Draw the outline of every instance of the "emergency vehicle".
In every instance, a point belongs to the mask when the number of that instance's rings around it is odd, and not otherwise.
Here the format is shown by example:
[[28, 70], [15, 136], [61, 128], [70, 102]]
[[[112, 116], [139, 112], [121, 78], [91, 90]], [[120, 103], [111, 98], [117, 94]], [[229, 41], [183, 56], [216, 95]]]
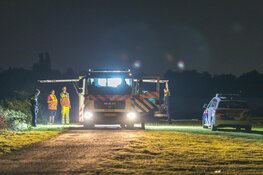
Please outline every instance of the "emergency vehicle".
[[216, 96], [212, 99], [208, 105], [204, 104], [203, 108], [205, 108], [202, 118], [202, 122], [203, 128], [209, 128], [213, 131], [217, 130], [218, 127], [234, 127], [238, 130], [242, 129], [240, 128], [245, 128], [246, 131], [250, 132], [252, 127], [251, 120], [251, 114], [247, 104], [245, 100], [238, 94], [216, 94]]
[[[46, 83], [73, 82], [78, 92], [79, 102], [79, 121], [84, 124], [84, 127], [89, 128], [93, 128], [97, 125], [103, 124], [118, 124], [123, 128], [134, 128], [134, 125], [138, 123], [143, 130], [145, 127], [145, 122], [144, 120], [146, 115], [152, 115], [156, 117], [165, 117], [167, 112], [163, 111], [163, 105], [160, 99], [160, 84], [168, 82], [166, 80], [162, 80], [158, 77], [146, 77], [134, 78], [130, 70], [91, 70], [91, 68], [85, 76], [80, 76], [79, 79], [59, 80], [39, 80], [40, 83]], [[148, 90], [145, 88], [147, 84], [151, 84], [152, 88], [154, 84], [154, 89]]]

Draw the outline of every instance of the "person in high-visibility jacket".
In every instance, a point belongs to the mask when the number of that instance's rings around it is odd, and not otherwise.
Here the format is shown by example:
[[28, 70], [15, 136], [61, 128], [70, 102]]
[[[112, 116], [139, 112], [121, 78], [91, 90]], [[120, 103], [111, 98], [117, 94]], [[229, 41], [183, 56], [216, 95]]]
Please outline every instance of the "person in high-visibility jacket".
[[55, 90], [51, 90], [49, 96], [48, 94], [47, 100], [49, 115], [49, 122], [50, 124], [54, 124], [56, 114], [57, 110], [57, 106], [58, 102], [57, 98], [55, 94]]
[[[60, 95], [61, 113], [62, 115], [62, 124], [69, 124], [69, 114], [71, 106], [70, 102], [69, 93], [68, 94], [67, 89], [68, 88], [64, 87], [63, 86], [62, 91]], [[65, 121], [66, 119], [66, 123]]]

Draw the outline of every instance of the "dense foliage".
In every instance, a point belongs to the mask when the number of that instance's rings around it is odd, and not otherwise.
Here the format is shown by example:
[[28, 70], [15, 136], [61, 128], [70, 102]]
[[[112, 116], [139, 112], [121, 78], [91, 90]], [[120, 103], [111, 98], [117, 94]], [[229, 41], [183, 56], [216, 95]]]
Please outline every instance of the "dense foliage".
[[23, 130], [30, 129], [29, 120], [30, 122], [30, 117], [25, 114], [24, 113], [20, 111], [16, 111], [11, 109], [4, 109], [1, 105], [0, 107], [0, 127], [1, 129], [18, 130]]

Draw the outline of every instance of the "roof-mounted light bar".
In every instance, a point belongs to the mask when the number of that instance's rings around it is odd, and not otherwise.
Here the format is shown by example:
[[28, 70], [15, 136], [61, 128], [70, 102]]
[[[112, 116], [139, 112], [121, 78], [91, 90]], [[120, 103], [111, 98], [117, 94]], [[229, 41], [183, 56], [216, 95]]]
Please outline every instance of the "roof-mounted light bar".
[[89, 69], [89, 72], [96, 73], [130, 73], [131, 72], [130, 69], [126, 70], [117, 70], [103, 69], [99, 70], [101, 69]]

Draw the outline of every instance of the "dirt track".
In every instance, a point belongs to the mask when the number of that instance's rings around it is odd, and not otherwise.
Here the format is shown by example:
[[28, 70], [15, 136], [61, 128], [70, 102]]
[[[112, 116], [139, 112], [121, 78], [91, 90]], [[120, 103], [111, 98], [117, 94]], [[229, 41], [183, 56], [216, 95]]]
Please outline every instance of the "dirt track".
[[89, 172], [95, 169], [97, 164], [106, 156], [110, 154], [114, 149], [126, 144], [134, 137], [136, 137], [136, 131], [112, 130], [96, 130], [92, 131], [78, 130], [71, 130], [53, 139], [36, 144], [0, 158], [0, 174], [80, 174]]

